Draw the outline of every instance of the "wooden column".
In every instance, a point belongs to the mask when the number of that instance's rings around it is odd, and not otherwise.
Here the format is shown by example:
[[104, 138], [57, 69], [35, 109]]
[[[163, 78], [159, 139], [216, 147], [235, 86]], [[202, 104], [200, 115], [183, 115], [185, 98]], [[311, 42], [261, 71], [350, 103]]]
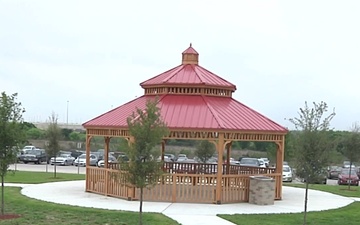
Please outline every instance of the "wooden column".
[[[86, 132], [86, 153], [85, 151], [86, 155], [86, 169], [85, 173], [86, 179], [86, 191], [90, 190], [89, 189], [89, 177], [88, 168], [90, 163], [90, 159], [89, 157], [90, 153], [90, 149], [91, 137], [92, 136], [88, 135], [88, 129]], [[78, 161], [78, 167], [80, 166], [79, 163], [79, 158]]]
[[104, 147], [104, 161], [105, 179], [105, 191], [104, 195], [107, 196], [109, 191], [109, 179], [110, 174], [108, 164], [109, 149], [110, 137], [104, 137], [105, 144]]
[[216, 190], [215, 203], [217, 204], [221, 204], [222, 190], [222, 186], [223, 162], [224, 143], [224, 133], [219, 133], [218, 136], [217, 148], [218, 154], [217, 176], [216, 181]]
[[161, 161], [164, 161], [165, 145], [165, 141], [164, 139], [161, 143]]
[[230, 172], [230, 155], [232, 144], [232, 142], [228, 143], [227, 142], [226, 149], [227, 153], [227, 157], [226, 162], [227, 160], [226, 165], [226, 174], [229, 174]]
[[285, 135], [284, 135], [281, 142], [276, 143], [277, 147], [276, 160], [276, 170], [275, 168], [276, 173], [281, 174], [280, 178], [276, 183], [276, 188], [278, 193], [280, 197], [281, 200], [282, 198], [282, 177], [283, 167], [285, 144]]
[[[130, 201], [135, 199], [136, 189], [135, 187], [128, 186], [128, 200]], [[128, 139], [128, 145], [131, 146], [135, 141], [134, 137], [130, 136]], [[135, 162], [131, 162], [131, 158], [129, 162], [129, 163], [133, 163]]]
[[112, 138], [108, 137], [104, 137], [105, 144], [104, 147], [104, 168], [107, 168], [105, 169], [109, 168], [108, 165], [109, 148], [110, 140]]

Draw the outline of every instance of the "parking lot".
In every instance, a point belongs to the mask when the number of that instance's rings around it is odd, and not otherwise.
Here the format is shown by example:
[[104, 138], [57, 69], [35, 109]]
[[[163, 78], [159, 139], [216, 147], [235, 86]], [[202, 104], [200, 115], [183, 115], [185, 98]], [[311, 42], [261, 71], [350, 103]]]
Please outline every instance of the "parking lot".
[[[28, 164], [18, 163], [16, 164], [12, 164], [10, 167], [11, 170], [27, 171], [46, 172], [54, 172], [54, 166], [45, 163], [39, 164], [34, 164], [30, 163]], [[69, 166], [61, 166], [57, 165], [56, 167], [56, 171], [60, 173], [68, 173], [81, 174], [85, 174], [85, 167]]]

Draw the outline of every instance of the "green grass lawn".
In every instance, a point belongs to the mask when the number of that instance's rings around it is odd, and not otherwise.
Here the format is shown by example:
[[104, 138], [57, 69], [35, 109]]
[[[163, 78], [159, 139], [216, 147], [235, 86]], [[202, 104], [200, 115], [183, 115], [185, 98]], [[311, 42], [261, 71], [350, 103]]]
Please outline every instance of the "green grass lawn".
[[[311, 189], [323, 191], [339, 195], [349, 197], [359, 197], [360, 199], [360, 186], [351, 186], [349, 191], [347, 185], [333, 185], [313, 184], [309, 184], [309, 189]], [[305, 188], [305, 184], [286, 184], [285, 186], [304, 188]]]
[[[138, 224], [138, 213], [136, 212], [119, 211], [95, 209], [91, 208], [86, 208], [50, 203], [45, 202], [29, 198], [20, 194], [20, 188], [14, 187], [5, 187], [5, 212], [11, 214], [19, 214], [23, 217], [17, 219], [0, 221], [0, 225], [26, 225], [30, 224], [37, 225], [47, 225], [51, 224], [56, 225], [131, 225]], [[175, 225], [179, 223], [159, 213], [143, 213], [143, 225]]]
[[[355, 202], [347, 206], [339, 209], [329, 210], [318, 212], [308, 212], [308, 225], [355, 225], [359, 224], [360, 208], [360, 202]], [[298, 224], [302, 224], [303, 218], [303, 213], [292, 213], [290, 214], [268, 214], [246, 215], [237, 214], [233, 215], [217, 215], [220, 217], [239, 225], [255, 225], [260, 224], [259, 221], [261, 221], [261, 225], [281, 225]], [[329, 192], [335, 194], [348, 197], [360, 197], [360, 186], [351, 186], [351, 190], [349, 191], [347, 186], [330, 185], [316, 184], [310, 184], [309, 187], [311, 189]], [[288, 186], [300, 188], [305, 188], [305, 184], [284, 184]]]
[[[308, 221], [307, 225], [359, 225], [359, 216], [360, 202], [355, 202], [347, 206], [339, 209], [323, 211], [319, 212], [309, 212], [307, 221]], [[294, 213], [292, 214], [273, 214], [243, 215], [239, 214], [233, 215], [219, 215], [220, 217], [225, 219], [238, 225], [295, 225], [299, 225], [303, 224], [303, 213]]]
[[54, 177], [54, 173], [50, 172], [46, 173], [47, 172], [41, 172], [21, 171], [15, 171], [15, 173], [11, 172], [8, 172], [5, 178], [5, 182], [8, 183], [25, 183], [34, 184], [59, 181], [81, 180], [85, 180], [85, 175], [83, 174], [75, 174], [61, 173], [57, 173], [57, 175], [55, 179]]

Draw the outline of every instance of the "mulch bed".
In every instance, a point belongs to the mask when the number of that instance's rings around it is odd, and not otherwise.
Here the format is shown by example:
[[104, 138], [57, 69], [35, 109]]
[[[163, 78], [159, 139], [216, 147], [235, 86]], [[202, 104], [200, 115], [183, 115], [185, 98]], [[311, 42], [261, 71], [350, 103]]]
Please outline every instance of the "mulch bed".
[[3, 214], [5, 215], [0, 215], [0, 221], [3, 220], [15, 219], [21, 217], [21, 215], [15, 214]]

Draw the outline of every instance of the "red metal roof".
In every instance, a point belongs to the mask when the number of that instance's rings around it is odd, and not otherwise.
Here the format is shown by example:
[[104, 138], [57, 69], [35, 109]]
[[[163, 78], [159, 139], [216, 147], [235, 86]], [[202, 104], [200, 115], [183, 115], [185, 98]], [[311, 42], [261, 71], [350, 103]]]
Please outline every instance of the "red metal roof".
[[185, 50], [182, 54], [197, 54], [198, 56], [198, 52], [193, 48], [192, 49], [192, 45], [190, 42], [190, 47]]
[[[252, 109], [237, 101], [231, 98], [200, 96], [185, 96], [168, 94], [161, 97], [158, 105], [161, 109], [161, 116], [166, 123], [169, 129], [205, 129], [251, 131], [276, 132], [287, 132], [287, 129], [276, 123]], [[131, 115], [137, 108], [145, 109], [147, 99], [154, 99], [154, 96], [143, 96], [116, 108], [89, 121], [83, 124], [84, 127], [127, 127], [127, 117]]]
[[195, 64], [182, 64], [163, 73], [150, 79], [145, 81], [140, 84], [142, 87], [160, 85], [185, 85], [190, 87], [193, 86], [205, 85], [208, 86], [218, 86], [224, 88], [229, 88], [234, 91], [236, 90], [236, 86], [222, 78], [200, 66]]

